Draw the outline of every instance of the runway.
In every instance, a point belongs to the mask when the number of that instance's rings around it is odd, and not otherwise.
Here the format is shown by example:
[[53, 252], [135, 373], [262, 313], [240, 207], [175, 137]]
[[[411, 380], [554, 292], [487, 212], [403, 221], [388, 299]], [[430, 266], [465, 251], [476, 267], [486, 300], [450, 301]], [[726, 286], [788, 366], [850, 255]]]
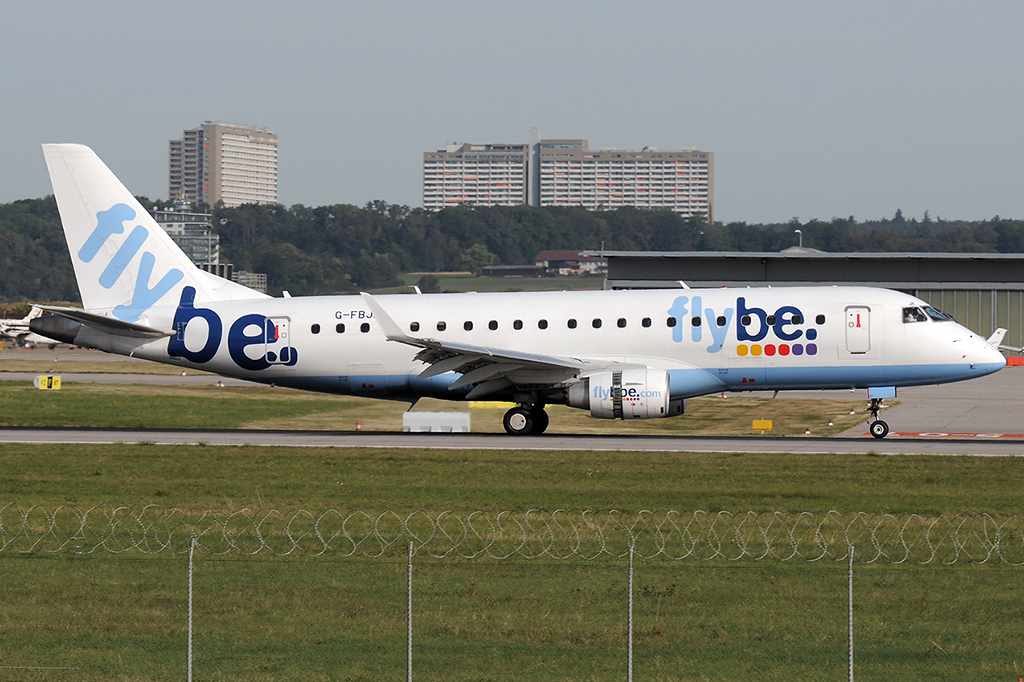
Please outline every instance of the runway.
[[236, 445], [291, 447], [308, 447], [436, 449], [539, 450], [668, 452], [863, 454], [895, 455], [906, 454], [989, 456], [993, 457], [1024, 456], [1024, 439], [888, 438], [882, 441], [873, 438], [749, 437], [637, 436], [553, 434], [526, 437], [497, 434], [424, 434], [372, 432], [205, 430], [34, 428], [8, 427], [0, 429], [0, 443], [77, 444], [88, 443], [109, 444], [118, 443]]
[[[502, 434], [415, 434], [368, 432], [283, 431], [8, 428], [0, 428], [0, 443], [132, 443], [288, 446], [293, 447], [351, 447], [437, 449], [506, 449], [657, 452], [662, 451], [839, 454], [921, 454], [999, 456], [1024, 456], [1024, 367], [1009, 367], [987, 377], [960, 383], [899, 389], [896, 406], [883, 411], [882, 416], [893, 431], [885, 440], [870, 438], [865, 422], [833, 438], [801, 437], [721, 437], [606, 435], [551, 433], [533, 437], [513, 437]], [[208, 375], [196, 376], [123, 374], [62, 374], [65, 382], [140, 383], [179, 385], [215, 385], [220, 377]], [[799, 391], [779, 394], [779, 398], [865, 398], [864, 391]], [[60, 359], [125, 361], [118, 356], [78, 350], [59, 353]], [[36, 374], [0, 372], [0, 380], [31, 380]], [[224, 377], [224, 385], [254, 384]]]

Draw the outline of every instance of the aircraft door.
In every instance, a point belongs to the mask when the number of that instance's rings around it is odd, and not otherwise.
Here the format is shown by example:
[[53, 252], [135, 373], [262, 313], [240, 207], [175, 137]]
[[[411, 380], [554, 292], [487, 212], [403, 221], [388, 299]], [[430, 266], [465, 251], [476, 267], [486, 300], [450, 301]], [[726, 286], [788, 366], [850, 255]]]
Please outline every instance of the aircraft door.
[[266, 359], [272, 364], [288, 364], [292, 357], [292, 350], [290, 344], [290, 319], [286, 317], [267, 318], [266, 333]]
[[846, 341], [847, 351], [852, 354], [864, 354], [870, 351], [871, 347], [870, 332], [870, 308], [866, 306], [848, 306], [846, 310]]

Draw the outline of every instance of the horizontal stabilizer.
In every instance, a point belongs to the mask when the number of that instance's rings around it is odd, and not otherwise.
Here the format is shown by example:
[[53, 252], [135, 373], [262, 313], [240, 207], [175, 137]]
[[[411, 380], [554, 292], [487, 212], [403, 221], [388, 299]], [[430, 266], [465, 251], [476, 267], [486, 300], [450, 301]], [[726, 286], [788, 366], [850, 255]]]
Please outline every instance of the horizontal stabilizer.
[[993, 334], [986, 341], [995, 348], [999, 348], [1000, 345], [1008, 329], [1002, 328], [997, 328]]
[[170, 336], [175, 332], [169, 330], [165, 331], [134, 323], [127, 322], [113, 317], [109, 317], [88, 312], [77, 308], [50, 306], [37, 306], [42, 310], [48, 313], [66, 318], [103, 332], [115, 335], [142, 338], [156, 338]]

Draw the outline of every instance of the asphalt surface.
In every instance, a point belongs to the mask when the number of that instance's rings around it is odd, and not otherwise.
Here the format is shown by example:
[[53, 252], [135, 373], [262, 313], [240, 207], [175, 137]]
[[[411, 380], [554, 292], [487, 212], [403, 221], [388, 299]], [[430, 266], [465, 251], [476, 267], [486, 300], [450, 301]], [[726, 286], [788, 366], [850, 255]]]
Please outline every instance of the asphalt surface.
[[370, 432], [168, 430], [51, 428], [0, 428], [0, 443], [119, 443], [238, 445], [305, 447], [344, 447], [434, 449], [473, 449], [686, 452], [852, 454], [874, 453], [881, 455], [914, 454], [992, 456], [1024, 456], [1024, 439], [888, 438], [880, 441], [870, 437], [853, 438], [705, 437], [547, 434], [543, 436], [517, 437], [498, 434], [414, 434]]
[[[889, 425], [892, 433], [883, 441], [869, 437], [866, 422], [833, 438], [799, 437], [704, 437], [547, 434], [536, 437], [512, 437], [501, 434], [412, 434], [368, 432], [132, 430], [102, 429], [0, 428], [0, 442], [130, 442], [236, 444], [295, 446], [426, 448], [614, 450], [655, 451], [850, 453], [1024, 456], [1024, 367], [1009, 367], [993, 375], [962, 383], [899, 389], [897, 405], [884, 410], [881, 416]], [[225, 385], [253, 385], [249, 382], [207, 375], [198, 376], [70, 373], [61, 368], [63, 382], [132, 383], [179, 385], [212, 385], [221, 380]], [[2, 372], [3, 360], [52, 358], [64, 361], [108, 361], [112, 363], [140, 363], [144, 361], [92, 351], [62, 349], [6, 350], [0, 355], [0, 380], [31, 381], [37, 374]], [[865, 391], [802, 391], [779, 394], [779, 398], [862, 398], [867, 405]], [[120, 367], [112, 364], [112, 373]]]

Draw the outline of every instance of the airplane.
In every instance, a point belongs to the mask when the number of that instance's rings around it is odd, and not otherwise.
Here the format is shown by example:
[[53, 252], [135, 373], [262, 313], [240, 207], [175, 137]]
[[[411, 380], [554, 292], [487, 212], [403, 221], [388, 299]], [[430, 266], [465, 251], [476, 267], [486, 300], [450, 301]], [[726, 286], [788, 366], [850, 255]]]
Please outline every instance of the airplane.
[[953, 382], [985, 376], [1006, 366], [1005, 357], [989, 342], [916, 297], [896, 291], [866, 287], [820, 287], [598, 291], [271, 297], [197, 269], [91, 149], [79, 144], [45, 144], [43, 149], [82, 298], [83, 308], [43, 306], [45, 314], [29, 323], [32, 331], [59, 341], [267, 384], [328, 393], [415, 402], [421, 398], [515, 402], [502, 418], [506, 432], [517, 435], [542, 434], [548, 426], [547, 405], [567, 405], [603, 419], [666, 418], [683, 414], [687, 398], [729, 391], [867, 388], [872, 418], [870, 434], [883, 439], [890, 427], [877, 417], [884, 399], [895, 397], [899, 387]]
[[33, 306], [28, 315], [18, 320], [9, 320], [0, 319], [0, 340], [5, 338], [14, 340], [18, 347], [22, 347], [28, 344], [47, 344], [52, 350], [57, 344], [52, 340], [31, 332], [30, 327], [31, 321], [41, 315], [43, 311], [37, 306]]

